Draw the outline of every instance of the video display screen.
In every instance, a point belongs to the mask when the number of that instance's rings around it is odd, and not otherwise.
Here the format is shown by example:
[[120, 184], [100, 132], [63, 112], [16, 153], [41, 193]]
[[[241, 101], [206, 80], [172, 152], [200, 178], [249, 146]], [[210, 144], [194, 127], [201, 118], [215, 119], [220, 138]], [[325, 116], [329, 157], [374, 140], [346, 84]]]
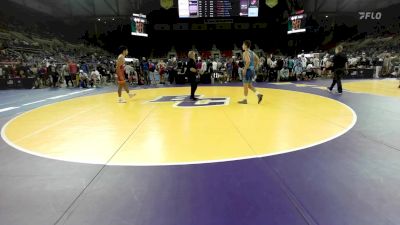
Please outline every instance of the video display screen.
[[130, 33], [134, 36], [137, 36], [148, 37], [148, 35], [146, 32], [146, 24], [147, 22], [146, 15], [138, 14], [132, 14], [131, 21], [131, 28], [132, 32]]
[[302, 14], [298, 15], [290, 16], [288, 22], [288, 34], [306, 32], [306, 14]]

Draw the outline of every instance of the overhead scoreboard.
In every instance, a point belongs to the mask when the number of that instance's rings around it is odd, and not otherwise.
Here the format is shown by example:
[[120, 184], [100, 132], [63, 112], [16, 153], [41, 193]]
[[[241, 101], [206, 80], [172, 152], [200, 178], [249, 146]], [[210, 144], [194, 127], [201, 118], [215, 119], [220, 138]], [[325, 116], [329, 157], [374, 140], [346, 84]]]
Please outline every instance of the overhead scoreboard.
[[297, 33], [306, 32], [306, 14], [297, 14], [299, 15], [294, 15], [289, 17], [288, 22], [288, 32], [286, 33], [290, 34]]
[[178, 0], [179, 18], [203, 18], [226, 17], [233, 17], [237, 16], [248, 17], [258, 17], [259, 7], [259, 0]]
[[146, 28], [147, 20], [146, 15], [141, 14], [137, 14], [133, 13], [131, 17], [131, 33], [133, 36], [137, 36], [148, 37], [148, 35], [146, 32]]

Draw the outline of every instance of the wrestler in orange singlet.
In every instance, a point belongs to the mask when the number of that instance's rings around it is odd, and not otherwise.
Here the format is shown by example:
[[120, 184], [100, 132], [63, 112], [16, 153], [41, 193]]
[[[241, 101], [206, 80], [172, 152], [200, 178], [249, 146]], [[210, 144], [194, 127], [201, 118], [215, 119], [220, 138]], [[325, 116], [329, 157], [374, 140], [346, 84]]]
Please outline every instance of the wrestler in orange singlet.
[[128, 48], [125, 46], [121, 46], [119, 49], [119, 54], [116, 65], [116, 69], [118, 86], [118, 102], [121, 103], [126, 103], [126, 102], [122, 97], [122, 87], [127, 92], [130, 98], [136, 95], [133, 93], [129, 93], [129, 90], [125, 80], [125, 58], [128, 54]]

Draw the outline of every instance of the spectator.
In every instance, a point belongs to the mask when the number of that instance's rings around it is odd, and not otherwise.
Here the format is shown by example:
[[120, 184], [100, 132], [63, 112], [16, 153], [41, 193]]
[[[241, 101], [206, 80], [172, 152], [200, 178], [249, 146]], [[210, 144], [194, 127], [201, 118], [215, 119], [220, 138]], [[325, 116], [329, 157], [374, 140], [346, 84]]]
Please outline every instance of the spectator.
[[226, 64], [227, 81], [228, 82], [230, 82], [232, 80], [233, 74], [233, 59], [231, 58], [229, 59], [228, 60]]
[[55, 64], [50, 64], [48, 68], [47, 67], [48, 73], [51, 78], [52, 87], [54, 88], [58, 87], [58, 84], [59, 74], [57, 70], [57, 68]]
[[80, 70], [79, 73], [80, 83], [80, 87], [85, 88], [89, 87], [88, 86], [88, 82], [89, 78], [87, 73], [86, 73], [82, 70]]
[[71, 80], [71, 84], [73, 81], [73, 85], [72, 86], [78, 87], [77, 79], [78, 67], [76, 63], [72, 61], [70, 61], [69, 66], [68, 64], [70, 77], [66, 77], [67, 88], [68, 86], [68, 80]]
[[156, 85], [156, 81], [155, 74], [156, 67], [154, 63], [153, 64], [152, 60], [150, 60], [148, 61], [149, 71], [149, 78], [150, 84]]
[[166, 65], [163, 60], [159, 60], [161, 61], [157, 64], [157, 70], [160, 76], [160, 82], [161, 84], [165, 84], [165, 79]]
[[168, 68], [169, 80], [170, 84], [173, 84], [174, 80], [175, 81], [177, 74], [177, 70], [178, 66], [177, 62], [176, 57], [173, 57], [168, 63]]
[[96, 82], [100, 82], [99, 83], [101, 82], [101, 76], [98, 70], [96, 69], [92, 71], [90, 75], [90, 80], [89, 85], [90, 83], [91, 88], [96, 87]]
[[382, 72], [384, 76], [390, 76], [391, 66], [392, 66], [391, 61], [390, 54], [386, 54], [384, 59], [383, 62], [383, 70]]
[[145, 84], [150, 84], [149, 75], [149, 64], [145, 57], [143, 57], [140, 65], [141, 70], [141, 74], [142, 73], [144, 78]]

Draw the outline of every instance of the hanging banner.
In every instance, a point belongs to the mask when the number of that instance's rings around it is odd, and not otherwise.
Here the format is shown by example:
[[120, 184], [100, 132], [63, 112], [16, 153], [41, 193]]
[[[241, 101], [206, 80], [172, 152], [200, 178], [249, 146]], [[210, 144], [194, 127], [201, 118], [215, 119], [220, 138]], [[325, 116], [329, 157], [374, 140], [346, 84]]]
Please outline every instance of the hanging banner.
[[171, 8], [172, 6], [173, 8], [173, 0], [160, 0], [160, 3], [161, 7], [167, 10]]
[[267, 6], [271, 8], [275, 7], [278, 3], [278, 0], [266, 0], [266, 2], [265, 2]]

